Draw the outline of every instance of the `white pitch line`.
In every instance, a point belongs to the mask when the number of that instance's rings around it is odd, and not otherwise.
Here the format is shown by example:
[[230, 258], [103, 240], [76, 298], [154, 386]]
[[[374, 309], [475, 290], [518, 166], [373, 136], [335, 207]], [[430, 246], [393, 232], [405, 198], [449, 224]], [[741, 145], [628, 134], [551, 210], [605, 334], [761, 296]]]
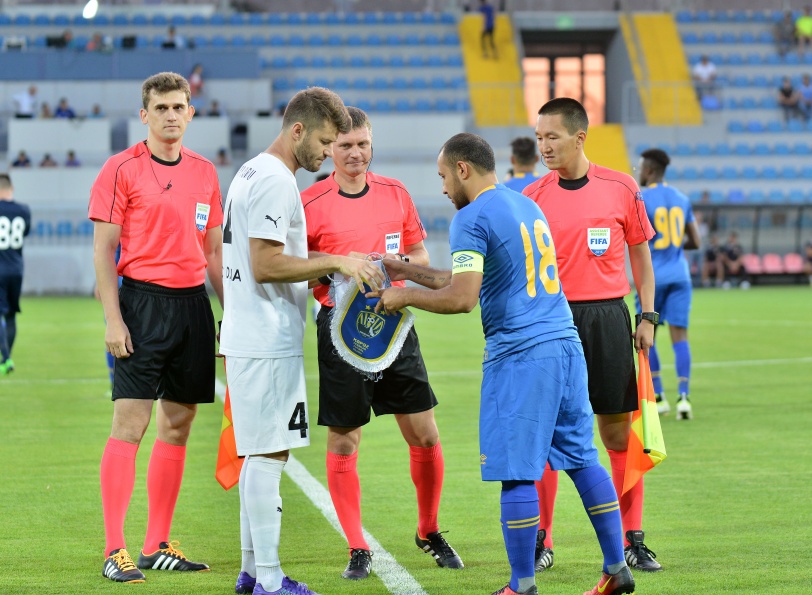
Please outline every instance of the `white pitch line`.
[[[398, 563], [394, 557], [365, 529], [363, 529], [364, 536], [371, 548], [374, 558], [373, 569], [392, 595], [428, 595], [422, 587], [410, 573]], [[333, 506], [328, 490], [291, 454], [283, 470], [323, 515], [336, 531], [344, 535]], [[215, 390], [220, 399], [224, 401], [225, 393], [225, 385], [217, 378], [215, 384]]]

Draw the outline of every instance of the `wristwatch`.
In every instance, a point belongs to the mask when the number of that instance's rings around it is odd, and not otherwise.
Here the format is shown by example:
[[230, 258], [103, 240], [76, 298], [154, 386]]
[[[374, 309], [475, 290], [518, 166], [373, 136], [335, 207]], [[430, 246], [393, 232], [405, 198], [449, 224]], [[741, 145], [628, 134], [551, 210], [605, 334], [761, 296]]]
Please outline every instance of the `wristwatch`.
[[403, 263], [404, 262], [408, 263], [410, 260], [408, 255], [404, 253], [398, 253], [397, 255], [400, 259]]
[[635, 322], [636, 326], [639, 326], [641, 324], [642, 320], [646, 320], [650, 322], [655, 326], [659, 324], [659, 312], [643, 312], [636, 315]]

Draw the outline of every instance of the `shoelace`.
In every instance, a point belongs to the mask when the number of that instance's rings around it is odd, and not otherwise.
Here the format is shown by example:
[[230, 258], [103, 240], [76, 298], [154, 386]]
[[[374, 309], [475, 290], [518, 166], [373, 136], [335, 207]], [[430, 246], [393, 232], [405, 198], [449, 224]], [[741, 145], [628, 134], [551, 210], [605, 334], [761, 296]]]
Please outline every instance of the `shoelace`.
[[[357, 569], [365, 566], [365, 560], [367, 556], [365, 551], [361, 549], [354, 549], [351, 554], [351, 559], [349, 565], [350, 569]], [[371, 551], [368, 555], [371, 556]]]
[[160, 551], [164, 552], [170, 555], [177, 557], [182, 560], [187, 560], [183, 553], [179, 548], [179, 541], [176, 540], [168, 543], [166, 548], [162, 548]]
[[438, 553], [442, 554], [443, 557], [451, 557], [456, 556], [456, 553], [451, 546], [450, 546], [442, 535], [443, 532], [438, 532], [433, 540], [428, 540], [434, 550]]
[[653, 559], [656, 559], [656, 554], [651, 550], [643, 543], [641, 543], [635, 546], [635, 555], [639, 558], [647, 556]]
[[137, 569], [132, 559], [126, 550], [122, 549], [115, 554], [111, 556], [113, 560], [117, 565], [121, 571], [127, 571]]
[[283, 588], [290, 592], [294, 594], [303, 595], [313, 595], [313, 592], [308, 588], [307, 584], [295, 581], [289, 578], [288, 578], [286, 582], [283, 582]]

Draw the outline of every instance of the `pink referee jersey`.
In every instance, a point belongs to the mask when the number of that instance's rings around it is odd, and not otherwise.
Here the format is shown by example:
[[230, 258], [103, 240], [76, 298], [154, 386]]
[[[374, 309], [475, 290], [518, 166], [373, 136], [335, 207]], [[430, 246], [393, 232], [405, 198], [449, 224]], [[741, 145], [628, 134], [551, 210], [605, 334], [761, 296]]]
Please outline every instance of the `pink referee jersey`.
[[[347, 255], [352, 251], [366, 253], [403, 253], [406, 247], [420, 242], [427, 237], [411, 197], [402, 184], [397, 180], [368, 172], [366, 176], [367, 188], [357, 195], [342, 193], [333, 175], [313, 185], [301, 193], [307, 225], [308, 250], [340, 255]], [[328, 287], [319, 286], [314, 289], [314, 295], [323, 305], [332, 305], [328, 298]], [[394, 285], [405, 285], [402, 281]]]
[[611, 299], [626, 296], [630, 290], [625, 267], [625, 246], [639, 244], [652, 238], [655, 233], [649, 221], [638, 185], [631, 176], [591, 163], [585, 181], [561, 180], [557, 172], [553, 171], [525, 188], [523, 192], [540, 206], [549, 223], [556, 251], [560, 280], [568, 301], [581, 301]]
[[172, 288], [186, 288], [201, 285], [205, 282], [206, 264], [203, 247], [207, 229], [222, 225], [223, 215], [219, 184], [215, 168], [210, 161], [183, 147], [179, 161], [170, 163], [152, 157], [145, 143], [139, 143], [108, 159], [92, 186], [88, 214], [91, 220], [121, 225], [121, 255], [117, 269], [119, 275]]

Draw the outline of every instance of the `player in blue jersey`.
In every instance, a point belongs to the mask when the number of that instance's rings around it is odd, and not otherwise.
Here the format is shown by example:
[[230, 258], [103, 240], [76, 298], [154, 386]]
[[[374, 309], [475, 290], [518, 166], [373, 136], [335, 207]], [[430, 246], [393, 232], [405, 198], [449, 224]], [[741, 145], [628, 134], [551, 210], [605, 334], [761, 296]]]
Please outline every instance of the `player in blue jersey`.
[[[670, 159], [667, 153], [659, 149], [650, 149], [641, 153], [639, 168], [639, 179], [647, 214], [657, 234], [649, 242], [655, 278], [655, 310], [660, 313], [660, 324], [667, 321], [674, 352], [678, 386], [677, 419], [692, 419], [692, 408], [689, 399], [689, 385], [691, 366], [691, 357], [687, 333], [692, 297], [692, 286], [689, 267], [683, 251], [700, 248], [700, 236], [689, 199], [683, 194], [663, 181]], [[670, 406], [665, 396], [660, 373], [661, 367], [655, 343], [649, 351], [650, 367], [659, 410], [663, 414], [670, 413]], [[639, 302], [636, 311], [640, 312]]]
[[514, 191], [520, 192], [531, 183], [539, 179], [540, 176], [535, 172], [535, 168], [540, 159], [538, 154], [536, 142], [533, 138], [526, 137], [518, 137], [511, 141], [511, 154], [512, 176], [503, 184]]
[[430, 289], [407, 287], [382, 290], [376, 311], [391, 312], [409, 306], [441, 314], [470, 312], [480, 301], [482, 324], [486, 339], [480, 409], [480, 462], [483, 481], [501, 481], [501, 522], [511, 573], [510, 583], [493, 595], [536, 594], [534, 559], [539, 516], [538, 497], [533, 481], [542, 475], [548, 459], [552, 468], [566, 471], [575, 484], [598, 537], [603, 556], [603, 574], [597, 586], [585, 595], [634, 593], [634, 580], [625, 560], [617, 495], [608, 472], [600, 465], [593, 441], [593, 417], [588, 395], [586, 365], [578, 334], [560, 284], [553, 240], [544, 214], [532, 200], [497, 183], [493, 150], [481, 137], [463, 132], [446, 141], [437, 159], [444, 192], [458, 209], [450, 228], [452, 271], [445, 271], [398, 261], [385, 264], [392, 280], [410, 280]]
[[15, 368], [11, 354], [16, 335], [16, 315], [20, 310], [19, 302], [24, 268], [22, 254], [24, 239], [30, 231], [31, 216], [29, 207], [14, 201], [13, 194], [14, 190], [9, 175], [0, 173], [0, 376], [10, 374]]

